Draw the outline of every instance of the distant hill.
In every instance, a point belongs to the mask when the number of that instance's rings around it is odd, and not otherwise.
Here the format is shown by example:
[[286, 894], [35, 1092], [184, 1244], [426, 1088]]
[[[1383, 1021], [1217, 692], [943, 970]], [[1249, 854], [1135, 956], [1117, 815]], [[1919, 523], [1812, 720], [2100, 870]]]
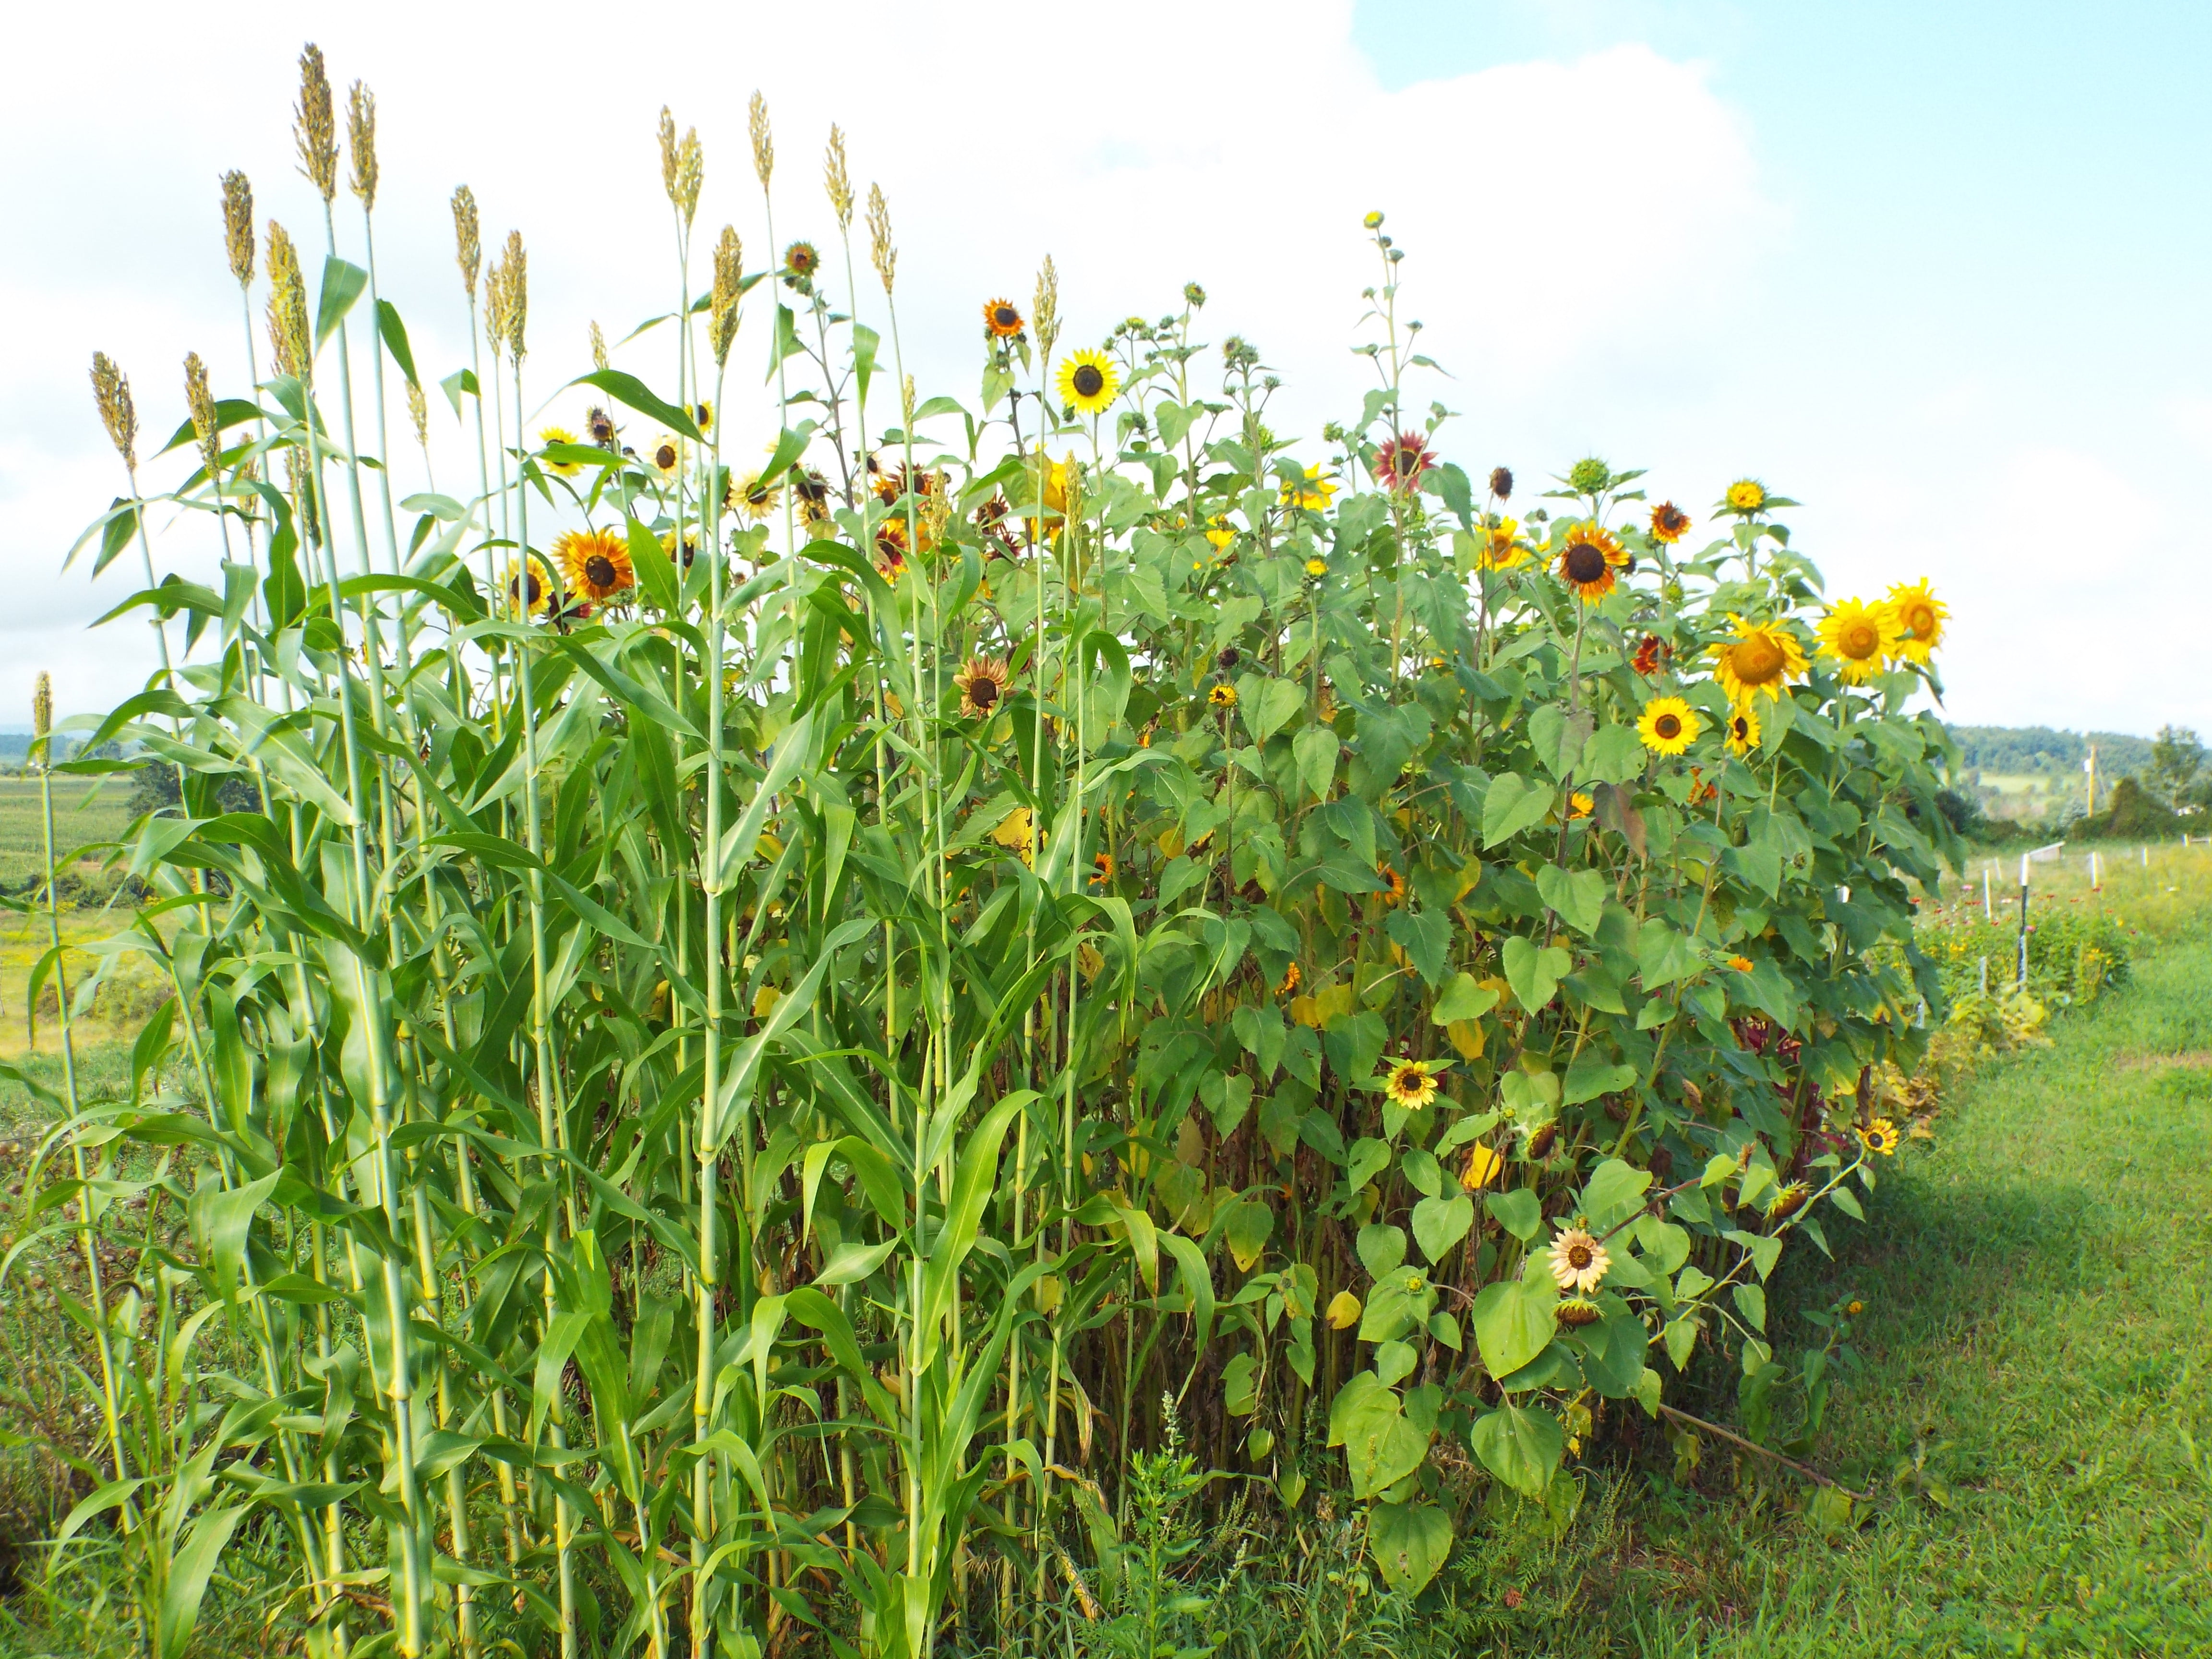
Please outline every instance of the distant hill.
[[2147, 737], [2100, 732], [2083, 733], [2041, 726], [2015, 727], [1954, 726], [1948, 729], [1961, 751], [1962, 768], [1968, 773], [1985, 772], [2004, 775], [2041, 774], [2080, 775], [2092, 744], [2095, 745], [2100, 780], [2145, 773], [2150, 766], [2153, 740]]

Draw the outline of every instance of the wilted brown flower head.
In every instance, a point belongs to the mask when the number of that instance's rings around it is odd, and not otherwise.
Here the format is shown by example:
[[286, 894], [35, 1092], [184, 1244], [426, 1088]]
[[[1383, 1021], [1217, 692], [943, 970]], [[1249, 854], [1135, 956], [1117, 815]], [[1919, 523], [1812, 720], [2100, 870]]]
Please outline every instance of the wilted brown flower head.
[[309, 179], [326, 204], [333, 198], [336, 191], [337, 155], [332, 94], [319, 48], [310, 42], [299, 58], [301, 75], [300, 100], [295, 111], [295, 141], [304, 175]]
[[1489, 479], [1489, 489], [1492, 495], [1501, 501], [1510, 498], [1514, 484], [1514, 477], [1509, 467], [1498, 466], [1492, 471]]
[[252, 221], [253, 207], [252, 190], [246, 174], [234, 169], [222, 175], [226, 248], [230, 270], [242, 289], [251, 285], [255, 265], [255, 241]]

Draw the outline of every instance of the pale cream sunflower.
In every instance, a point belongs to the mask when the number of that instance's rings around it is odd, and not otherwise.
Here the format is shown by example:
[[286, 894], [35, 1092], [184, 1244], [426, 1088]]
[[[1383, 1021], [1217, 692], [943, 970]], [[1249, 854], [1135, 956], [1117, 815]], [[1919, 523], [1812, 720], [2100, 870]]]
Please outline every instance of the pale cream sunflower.
[[1548, 1252], [1548, 1267], [1560, 1289], [1585, 1293], [1596, 1289], [1610, 1269], [1610, 1255], [1598, 1240], [1581, 1227], [1571, 1227], [1560, 1233]]

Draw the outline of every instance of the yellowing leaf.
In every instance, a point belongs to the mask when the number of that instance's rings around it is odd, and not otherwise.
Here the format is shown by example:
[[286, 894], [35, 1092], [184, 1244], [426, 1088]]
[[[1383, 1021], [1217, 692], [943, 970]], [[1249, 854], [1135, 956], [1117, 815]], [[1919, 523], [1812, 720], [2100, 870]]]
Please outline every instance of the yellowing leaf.
[[1316, 1030], [1323, 1024], [1323, 1018], [1316, 998], [1310, 995], [1301, 995], [1292, 999], [1289, 1006], [1291, 1017], [1297, 1023]]
[[1026, 807], [1017, 807], [992, 831], [989, 838], [1000, 846], [1018, 853], [1025, 863], [1031, 862], [1031, 851], [1035, 831], [1031, 811]]
[[1504, 1160], [1500, 1153], [1479, 1142], [1471, 1148], [1468, 1163], [1461, 1178], [1462, 1185], [1470, 1191], [1480, 1190], [1494, 1179], [1504, 1167]]
[[757, 993], [752, 1004], [752, 1013], [756, 1018], [764, 1018], [772, 1013], [782, 994], [773, 985], [763, 985]]
[[1363, 1312], [1363, 1305], [1359, 1297], [1348, 1289], [1340, 1291], [1332, 1299], [1327, 1310], [1327, 1316], [1333, 1328], [1340, 1330], [1349, 1329], [1359, 1322]]
[[1163, 857], [1171, 859], [1177, 856], [1183, 851], [1185, 842], [1179, 826], [1170, 825], [1158, 838], [1158, 844]]
[[1455, 1050], [1464, 1059], [1471, 1060], [1480, 1056], [1484, 1050], [1486, 1040], [1484, 1028], [1479, 1020], [1460, 1020], [1449, 1023], [1446, 1027], [1446, 1036]]

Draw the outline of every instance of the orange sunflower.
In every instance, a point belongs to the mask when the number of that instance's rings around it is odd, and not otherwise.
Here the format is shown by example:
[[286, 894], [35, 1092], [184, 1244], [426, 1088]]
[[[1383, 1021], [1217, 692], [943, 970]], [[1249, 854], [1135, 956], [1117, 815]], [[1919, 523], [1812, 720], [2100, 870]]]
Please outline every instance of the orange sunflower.
[[1570, 526], [1558, 562], [1559, 574], [1585, 603], [1595, 603], [1616, 586], [1616, 570], [1627, 562], [1627, 554], [1619, 538], [1594, 521], [1583, 521]]
[[635, 584], [635, 573], [625, 540], [607, 530], [568, 531], [556, 537], [550, 551], [561, 568], [570, 593], [590, 602], [602, 602], [631, 589]]
[[981, 309], [988, 335], [994, 338], [1008, 339], [1018, 337], [1024, 331], [1024, 318], [1011, 301], [1002, 298], [995, 298], [987, 301]]

